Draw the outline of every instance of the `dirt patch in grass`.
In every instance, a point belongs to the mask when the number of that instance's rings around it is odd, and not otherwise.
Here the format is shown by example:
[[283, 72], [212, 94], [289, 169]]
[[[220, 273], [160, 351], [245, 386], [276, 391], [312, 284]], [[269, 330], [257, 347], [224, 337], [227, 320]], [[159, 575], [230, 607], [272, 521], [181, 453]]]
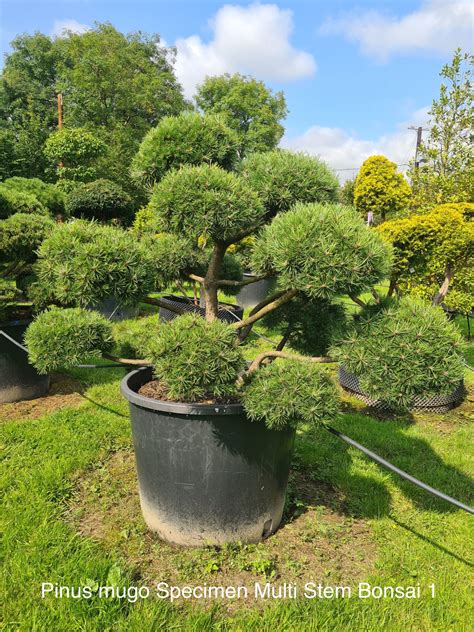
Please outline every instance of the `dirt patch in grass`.
[[12, 403], [4, 404], [0, 404], [0, 421], [26, 420], [36, 419], [66, 407], [69, 408], [75, 407], [84, 401], [81, 394], [82, 388], [79, 381], [69, 376], [61, 374], [52, 374], [50, 382], [50, 387], [47, 395], [39, 398]]
[[[264, 585], [267, 581], [277, 588], [285, 583], [297, 584], [299, 596], [303, 593], [305, 583], [310, 581], [333, 585], [340, 580], [345, 585], [354, 584], [368, 574], [373, 567], [377, 550], [366, 521], [349, 517], [342, 511], [344, 500], [342, 494], [328, 485], [316, 480], [298, 464], [298, 469], [291, 473], [284, 521], [278, 532], [261, 543], [249, 545], [234, 544], [221, 547], [208, 547], [185, 549], [166, 544], [147, 531], [140, 512], [133, 452], [121, 451], [77, 480], [76, 491], [67, 510], [66, 519], [80, 535], [102, 542], [107, 549], [115, 552], [133, 568], [139, 581], [153, 589], [156, 582], [164, 581], [172, 585], [246, 586], [251, 597], [237, 601], [225, 601], [225, 607], [231, 611], [237, 608], [266, 604], [265, 600], [254, 601], [254, 585], [256, 581]], [[213, 601], [199, 600], [211, 606]]]

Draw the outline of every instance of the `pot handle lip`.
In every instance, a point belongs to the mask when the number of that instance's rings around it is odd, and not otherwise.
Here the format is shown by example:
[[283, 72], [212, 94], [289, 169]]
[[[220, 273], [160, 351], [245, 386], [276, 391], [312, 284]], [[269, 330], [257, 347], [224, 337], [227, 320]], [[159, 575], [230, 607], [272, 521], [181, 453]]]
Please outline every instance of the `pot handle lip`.
[[203, 415], [207, 416], [218, 415], [241, 415], [245, 414], [244, 407], [240, 404], [206, 404], [194, 403], [174, 402], [158, 400], [143, 396], [132, 389], [129, 385], [130, 380], [137, 378], [144, 372], [151, 372], [151, 367], [142, 367], [129, 373], [121, 380], [120, 389], [121, 393], [130, 403], [145, 409], [154, 410], [158, 412], [172, 413], [182, 415]]

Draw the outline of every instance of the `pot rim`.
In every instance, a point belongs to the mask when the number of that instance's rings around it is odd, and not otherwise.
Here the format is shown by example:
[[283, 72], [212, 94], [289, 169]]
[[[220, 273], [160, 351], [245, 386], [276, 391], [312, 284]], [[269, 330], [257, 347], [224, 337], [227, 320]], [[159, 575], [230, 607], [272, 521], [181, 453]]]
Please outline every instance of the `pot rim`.
[[120, 386], [120, 390], [123, 396], [132, 404], [146, 409], [182, 415], [203, 415], [207, 416], [238, 415], [246, 414], [244, 408], [241, 404], [210, 404], [194, 403], [174, 402], [158, 400], [143, 396], [132, 389], [129, 385], [129, 381], [134, 377], [147, 372], [151, 372], [151, 367], [142, 367], [127, 374], [122, 380]]

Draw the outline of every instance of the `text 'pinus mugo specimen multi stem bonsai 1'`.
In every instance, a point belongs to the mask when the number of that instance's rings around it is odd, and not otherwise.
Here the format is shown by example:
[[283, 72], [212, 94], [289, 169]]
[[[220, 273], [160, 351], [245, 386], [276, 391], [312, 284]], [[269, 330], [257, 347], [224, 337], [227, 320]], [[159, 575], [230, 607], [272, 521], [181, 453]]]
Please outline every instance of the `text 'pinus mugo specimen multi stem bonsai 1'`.
[[[323, 303], [322, 314], [342, 295], [356, 297], [388, 276], [391, 251], [378, 234], [367, 229], [354, 210], [336, 204], [337, 180], [319, 160], [282, 151], [247, 157], [240, 166], [229, 159], [233, 138], [219, 119], [185, 115], [166, 121], [147, 136], [134, 164], [134, 173], [154, 183], [147, 211], [153, 230], [133, 232], [83, 221], [57, 228], [39, 249], [38, 277], [49, 305], [62, 304], [69, 298], [72, 310], [48, 309], [30, 326], [26, 339], [32, 360], [41, 371], [77, 364], [78, 354], [117, 354], [107, 319], [79, 307], [99, 301], [105, 291], [130, 302], [139, 298], [160, 306], [160, 299], [147, 297], [152, 290], [177, 282], [191, 281], [200, 285], [205, 302], [205, 318], [186, 314], [162, 324], [155, 317], [145, 318], [134, 329], [128, 344], [136, 359], [121, 361], [144, 365], [124, 378], [122, 390], [130, 405], [142, 510], [147, 524], [164, 539], [185, 545], [234, 541], [257, 541], [276, 530], [281, 520], [296, 424], [324, 424], [335, 417], [338, 407], [336, 390], [323, 365], [330, 360], [325, 354], [306, 357], [277, 350], [262, 353], [247, 367], [242, 348], [255, 323], [293, 301]], [[245, 319], [230, 325], [218, 321], [218, 292], [226, 288], [240, 288], [246, 281], [225, 277], [230, 247], [253, 235], [251, 262], [257, 278], [277, 277], [277, 287]], [[218, 124], [226, 151], [216, 148], [215, 135], [206, 133]], [[196, 137], [196, 127], [202, 130], [200, 147], [186, 146], [187, 137]], [[69, 343], [77, 330], [76, 346]]]

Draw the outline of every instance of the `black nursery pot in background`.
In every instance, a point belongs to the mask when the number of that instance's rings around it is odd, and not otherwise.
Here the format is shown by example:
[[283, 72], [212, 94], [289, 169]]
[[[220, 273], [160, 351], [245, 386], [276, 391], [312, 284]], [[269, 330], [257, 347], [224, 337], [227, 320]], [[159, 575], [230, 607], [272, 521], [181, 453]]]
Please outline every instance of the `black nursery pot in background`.
[[[253, 308], [266, 298], [276, 285], [276, 278], [274, 278], [263, 279], [242, 287], [236, 297], [238, 304], [244, 308]], [[242, 278], [246, 281], [256, 277], [251, 273], [244, 273]]]
[[[49, 386], [49, 376], [40, 375], [27, 359], [29, 354], [0, 333], [0, 403], [9, 403], [24, 400], [29, 400], [43, 396], [47, 393]], [[0, 330], [4, 332], [11, 338], [23, 345], [24, 334], [31, 321], [22, 320], [0, 323]]]
[[122, 381], [121, 392], [129, 402], [141, 505], [144, 518], [149, 528], [166, 541], [184, 546], [219, 545], [230, 542], [257, 542], [274, 532], [278, 527], [282, 518], [295, 432], [292, 428], [279, 431], [267, 429], [263, 423], [250, 422], [240, 404], [189, 404], [154, 400], [138, 394], [139, 388], [152, 379], [152, 369], [147, 367], [129, 373]]
[[[196, 313], [205, 318], [205, 308], [194, 303], [193, 299], [182, 296], [169, 295], [160, 298], [160, 300], [168, 303], [172, 306], [182, 309], [188, 313]], [[241, 306], [224, 303], [219, 303], [218, 319], [225, 322], [234, 323], [243, 318], [243, 310]], [[177, 313], [160, 306], [159, 313], [160, 319], [164, 321], [170, 321], [177, 317]]]

